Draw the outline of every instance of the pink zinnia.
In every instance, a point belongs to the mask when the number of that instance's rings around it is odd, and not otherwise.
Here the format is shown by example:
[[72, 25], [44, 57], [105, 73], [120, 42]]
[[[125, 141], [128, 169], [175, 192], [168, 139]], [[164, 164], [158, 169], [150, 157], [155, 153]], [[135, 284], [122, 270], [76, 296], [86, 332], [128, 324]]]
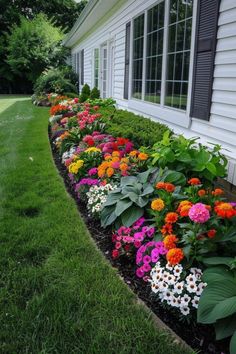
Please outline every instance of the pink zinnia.
[[197, 203], [191, 207], [188, 215], [191, 220], [196, 223], [204, 223], [209, 220], [210, 216], [210, 212], [209, 211], [204, 204], [200, 203]]
[[88, 172], [89, 176], [91, 176], [97, 174], [97, 168], [91, 168]]

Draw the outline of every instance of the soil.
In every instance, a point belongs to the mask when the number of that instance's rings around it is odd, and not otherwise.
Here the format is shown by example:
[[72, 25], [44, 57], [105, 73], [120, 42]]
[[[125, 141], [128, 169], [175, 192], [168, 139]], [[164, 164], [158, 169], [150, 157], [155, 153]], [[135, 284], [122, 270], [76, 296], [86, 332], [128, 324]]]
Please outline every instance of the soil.
[[[121, 257], [117, 260], [114, 260], [111, 256], [111, 254], [113, 247], [111, 240], [111, 229], [102, 229], [99, 222], [88, 216], [86, 204], [79, 200], [72, 186], [65, 167], [62, 163], [59, 155], [50, 138], [50, 142], [54, 161], [64, 181], [66, 189], [76, 202], [78, 209], [85, 222], [90, 233], [99, 248], [110, 262], [112, 266], [118, 270], [118, 272], [125, 282], [131, 289], [156, 315], [191, 347], [199, 353], [204, 354], [229, 354], [229, 339], [218, 341], [215, 340], [215, 336], [214, 327], [210, 325], [200, 325], [195, 322], [192, 322], [188, 324], [180, 322], [178, 317], [163, 308], [158, 301], [153, 298], [150, 288], [146, 283], [135, 275], [135, 263], [126, 257]], [[49, 129], [49, 139], [51, 135]]]

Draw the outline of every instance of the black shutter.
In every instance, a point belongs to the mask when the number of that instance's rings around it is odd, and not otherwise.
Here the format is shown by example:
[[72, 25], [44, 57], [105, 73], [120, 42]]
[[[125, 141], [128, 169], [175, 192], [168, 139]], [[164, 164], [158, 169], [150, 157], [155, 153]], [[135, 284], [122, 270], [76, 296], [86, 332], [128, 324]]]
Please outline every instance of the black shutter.
[[130, 36], [131, 22], [128, 22], [126, 25], [126, 32], [125, 51], [125, 64], [124, 83], [124, 99], [128, 99], [129, 87], [129, 75], [130, 57]]
[[81, 85], [85, 84], [84, 83], [84, 48], [81, 52]]
[[76, 53], [72, 54], [71, 59], [71, 63], [73, 71], [76, 72], [76, 54], [74, 54]]
[[76, 72], [78, 76], [77, 87], [78, 92], [80, 92], [80, 83], [79, 85], [80, 81], [80, 52], [77, 52], [76, 55]]
[[199, 0], [198, 6], [197, 23], [196, 34], [195, 55], [194, 64], [193, 83], [191, 109], [191, 116], [198, 119], [209, 120], [211, 104], [214, 67], [214, 63], [216, 48], [217, 37], [218, 21], [220, 0]]

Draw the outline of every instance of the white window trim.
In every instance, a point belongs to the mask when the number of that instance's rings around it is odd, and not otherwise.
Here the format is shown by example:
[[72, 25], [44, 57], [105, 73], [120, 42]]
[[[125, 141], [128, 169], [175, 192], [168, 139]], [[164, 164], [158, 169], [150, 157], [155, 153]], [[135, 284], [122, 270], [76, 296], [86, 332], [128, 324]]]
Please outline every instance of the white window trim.
[[[164, 106], [164, 101], [165, 93], [167, 64], [166, 60], [167, 48], [168, 31], [170, 0], [158, 0], [145, 9], [136, 14], [131, 20], [131, 32], [130, 59], [129, 82], [129, 93], [128, 108], [147, 114], [154, 118], [157, 117], [166, 121], [189, 129], [191, 122], [190, 111], [192, 91], [192, 85], [195, 41], [196, 29], [197, 7], [197, 0], [193, 0], [192, 27], [189, 71], [188, 92], [187, 106], [185, 110], [178, 109], [173, 107]], [[144, 91], [142, 86], [142, 99], [136, 99], [132, 97], [132, 86], [133, 64], [133, 41], [134, 19], [145, 13], [144, 19], [146, 19], [148, 10], [163, 1], [165, 1], [165, 18], [164, 29], [163, 56], [162, 75], [161, 98], [161, 102], [160, 104], [149, 102], [144, 100]], [[143, 74], [142, 78], [143, 82], [141, 85], [145, 85], [144, 66], [144, 60], [146, 63], [146, 59], [144, 55], [143, 66]], [[147, 30], [146, 21], [144, 21], [144, 32]], [[146, 39], [146, 34], [144, 37], [144, 49], [145, 51]]]
[[99, 45], [95, 47], [92, 50], [91, 56], [92, 58], [92, 71], [91, 69], [92, 75], [91, 81], [92, 85], [92, 88], [95, 87], [95, 50], [98, 49], [98, 58], [99, 62], [98, 71], [98, 87], [97, 87], [100, 91], [100, 75], [101, 77], [100, 72], [101, 72], [100, 65], [100, 47]]

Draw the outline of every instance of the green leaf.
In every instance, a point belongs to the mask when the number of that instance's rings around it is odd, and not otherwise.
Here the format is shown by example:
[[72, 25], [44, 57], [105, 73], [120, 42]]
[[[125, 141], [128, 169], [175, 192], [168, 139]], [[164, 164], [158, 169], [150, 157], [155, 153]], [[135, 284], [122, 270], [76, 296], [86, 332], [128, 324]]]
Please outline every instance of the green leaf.
[[206, 164], [210, 161], [211, 157], [211, 154], [205, 149], [207, 148], [202, 148], [202, 150], [198, 152], [197, 157], [197, 163], [198, 165], [202, 165], [206, 166]]
[[206, 165], [207, 170], [213, 174], [214, 176], [218, 173], [217, 172], [216, 168], [214, 164], [210, 162], [209, 161]]
[[153, 170], [149, 169], [148, 170], [138, 174], [137, 176], [137, 180], [142, 183], [146, 183], [150, 174], [152, 171]]
[[204, 264], [209, 265], [217, 265], [221, 264], [225, 265], [230, 266], [231, 264], [234, 260], [234, 258], [230, 257], [211, 257], [207, 258], [203, 258], [203, 260], [202, 260]]
[[108, 214], [102, 216], [104, 217], [101, 217], [101, 225], [102, 227], [106, 227], [110, 225], [115, 221], [117, 217], [114, 211]]
[[227, 279], [232, 280], [234, 279], [234, 275], [232, 271], [230, 271], [227, 267], [223, 266], [217, 266], [215, 267], [207, 268], [204, 272], [202, 277], [203, 281], [210, 284], [211, 282], [215, 281], [219, 281]]
[[234, 334], [231, 339], [230, 344], [230, 354], [236, 354], [236, 332], [235, 330]]
[[166, 176], [164, 178], [164, 182], [175, 183], [173, 184], [184, 185], [186, 183], [186, 179], [183, 173], [179, 172], [172, 171], [168, 171], [166, 174]]
[[149, 194], [153, 193], [154, 189], [151, 185], [148, 185], [143, 191], [143, 193], [139, 196], [145, 196]]
[[226, 231], [225, 230], [223, 234], [218, 234], [218, 235], [215, 239], [216, 242], [228, 242], [226, 241], [236, 242], [236, 228], [233, 226], [231, 227]]
[[138, 195], [137, 194], [133, 192], [129, 192], [127, 195], [130, 199], [132, 202], [136, 203], [138, 199]]
[[144, 197], [139, 196], [137, 201], [136, 203], [139, 207], [144, 208], [142, 207], [146, 206], [149, 201], [149, 199]]
[[217, 321], [215, 325], [214, 324], [216, 335], [216, 340], [220, 340], [228, 337], [232, 335], [236, 330], [236, 314], [235, 314], [228, 317]]
[[204, 290], [200, 298], [198, 310], [198, 322], [207, 324], [214, 323], [218, 320], [224, 318], [233, 314], [236, 312], [236, 280], [230, 280], [226, 279], [223, 281], [214, 281], [207, 286]]
[[116, 205], [115, 212], [116, 216], [119, 216], [134, 203], [128, 199], [122, 199], [124, 200], [119, 200]]
[[121, 216], [122, 224], [127, 227], [129, 227], [143, 215], [144, 211], [142, 208], [136, 206], [132, 206], [132, 207], [125, 211]]
[[110, 206], [116, 204], [118, 200], [119, 200], [122, 195], [121, 193], [109, 193], [108, 197], [106, 201], [103, 205], [103, 207], [108, 206]]
[[191, 163], [192, 161], [192, 159], [189, 153], [185, 151], [184, 152], [180, 152], [182, 153], [178, 156], [178, 159], [179, 161], [187, 163]]
[[131, 186], [136, 183], [137, 183], [137, 178], [134, 176], [124, 176], [126, 177], [122, 177], [121, 180], [120, 185], [122, 186], [131, 185]]

